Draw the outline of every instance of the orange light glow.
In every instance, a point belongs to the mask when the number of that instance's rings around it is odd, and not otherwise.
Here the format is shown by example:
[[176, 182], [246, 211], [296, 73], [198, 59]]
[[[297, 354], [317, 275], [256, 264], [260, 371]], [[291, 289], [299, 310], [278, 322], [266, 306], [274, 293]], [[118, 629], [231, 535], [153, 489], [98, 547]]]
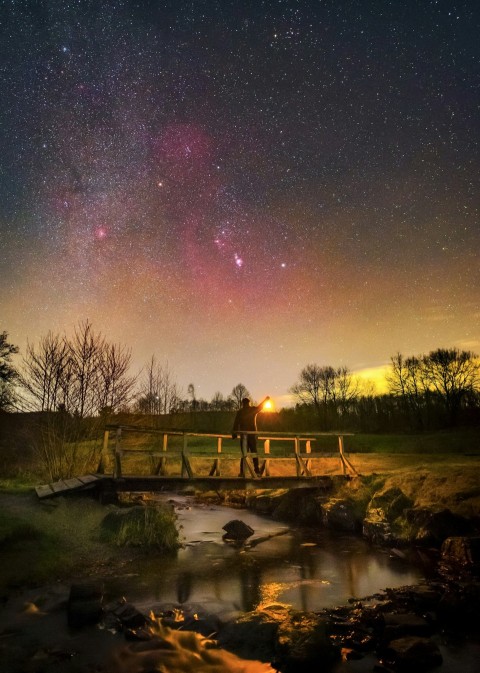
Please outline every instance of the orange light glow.
[[270, 412], [274, 411], [274, 405], [272, 400], [270, 399], [263, 404], [262, 411]]

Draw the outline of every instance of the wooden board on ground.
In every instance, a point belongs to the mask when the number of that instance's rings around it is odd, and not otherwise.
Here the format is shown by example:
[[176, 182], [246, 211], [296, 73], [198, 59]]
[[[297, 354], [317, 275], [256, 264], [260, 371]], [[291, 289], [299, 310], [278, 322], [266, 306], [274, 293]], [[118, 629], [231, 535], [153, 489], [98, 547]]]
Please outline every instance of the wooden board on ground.
[[78, 490], [82, 490], [102, 478], [92, 474], [87, 475], [81, 476], [59, 481], [49, 484], [40, 485], [35, 488], [37, 495], [40, 499], [64, 493], [69, 491], [72, 492]]

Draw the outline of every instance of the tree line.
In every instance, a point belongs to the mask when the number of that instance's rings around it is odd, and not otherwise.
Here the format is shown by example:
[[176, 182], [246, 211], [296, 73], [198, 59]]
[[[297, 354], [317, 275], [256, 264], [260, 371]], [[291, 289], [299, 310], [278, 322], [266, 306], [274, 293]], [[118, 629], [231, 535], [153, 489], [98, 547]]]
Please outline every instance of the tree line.
[[328, 430], [340, 428], [366, 432], [410, 431], [417, 432], [466, 425], [478, 424], [480, 420], [480, 361], [475, 353], [455, 348], [446, 349], [440, 348], [425, 355], [405, 357], [399, 353], [390, 358], [390, 367], [386, 379], [388, 393], [380, 395], [362, 390], [360, 383], [346, 367], [334, 368], [330, 366], [308, 365], [301, 371], [298, 382], [289, 390], [297, 399], [296, 412], [310, 418], [310, 423], [316, 423], [320, 430]]
[[[100, 417], [121, 412], [154, 416], [188, 412], [233, 411], [239, 408], [244, 397], [251, 397], [245, 385], [240, 382], [225, 396], [218, 390], [209, 401], [197, 397], [194, 383], [188, 385], [186, 395], [182, 392], [168, 363], [161, 363], [154, 354], [138, 374], [132, 374], [132, 351], [124, 345], [111, 343], [100, 333], [95, 331], [89, 320], [78, 324], [70, 337], [50, 332], [35, 344], [28, 343], [20, 365], [14, 365], [13, 358], [18, 355], [18, 348], [9, 342], [7, 332], [0, 333], [0, 411], [16, 410], [53, 412], [77, 419]], [[320, 430], [347, 429], [354, 431], [422, 431], [478, 423], [480, 418], [480, 364], [476, 353], [455, 348], [445, 349], [440, 348], [425, 355], [404, 357], [400, 352], [391, 358], [387, 379], [388, 393], [379, 395], [365, 388], [348, 368], [309, 364], [302, 369], [295, 384], [289, 390], [295, 401], [295, 409], [280, 410], [280, 417], [297, 427]]]
[[5, 331], [0, 334], [0, 410], [62, 412], [80, 419], [120, 412], [156, 415], [195, 411], [232, 411], [240, 408], [242, 399], [251, 395], [242, 383], [235, 385], [229, 395], [225, 396], [217, 391], [209, 402], [197, 397], [194, 384], [190, 383], [184, 396], [168, 363], [161, 364], [154, 354], [138, 374], [132, 374], [132, 350], [123, 345], [108, 342], [101, 333], [95, 331], [90, 321], [83, 321], [76, 326], [71, 337], [50, 332], [39, 340], [37, 344], [27, 343], [26, 351], [19, 366], [14, 366], [12, 357], [20, 352], [18, 347], [8, 342], [8, 335]]

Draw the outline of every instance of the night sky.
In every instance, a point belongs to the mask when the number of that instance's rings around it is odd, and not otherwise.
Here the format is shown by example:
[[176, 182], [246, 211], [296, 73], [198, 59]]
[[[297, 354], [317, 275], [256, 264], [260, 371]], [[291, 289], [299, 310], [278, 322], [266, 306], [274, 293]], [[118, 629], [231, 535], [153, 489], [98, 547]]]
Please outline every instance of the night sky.
[[71, 332], [75, 324], [87, 318], [110, 340], [131, 346], [136, 369], [155, 353], [160, 362], [168, 362], [183, 390], [193, 381], [198, 397], [210, 398], [217, 390], [226, 395], [241, 381], [255, 397], [284, 395], [307, 363], [348, 367], [354, 371], [382, 367], [397, 350], [408, 356], [451, 345], [480, 352], [479, 251], [479, 200], [480, 4], [474, 0], [336, 0], [182, 0], [160, 1], [9, 0], [0, 2], [0, 229], [0, 326], [21, 349], [48, 332]]

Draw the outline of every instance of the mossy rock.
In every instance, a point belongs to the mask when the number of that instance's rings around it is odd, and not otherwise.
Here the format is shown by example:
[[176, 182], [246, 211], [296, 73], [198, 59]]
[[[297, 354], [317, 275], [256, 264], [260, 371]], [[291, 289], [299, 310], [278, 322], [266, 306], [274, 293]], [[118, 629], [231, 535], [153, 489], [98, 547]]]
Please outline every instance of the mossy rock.
[[383, 511], [385, 521], [393, 522], [404, 514], [405, 510], [411, 508], [413, 504], [412, 500], [407, 497], [399, 487], [391, 487], [374, 494], [368, 506], [367, 513], [367, 517], [370, 518], [373, 511], [378, 512], [379, 510]]

